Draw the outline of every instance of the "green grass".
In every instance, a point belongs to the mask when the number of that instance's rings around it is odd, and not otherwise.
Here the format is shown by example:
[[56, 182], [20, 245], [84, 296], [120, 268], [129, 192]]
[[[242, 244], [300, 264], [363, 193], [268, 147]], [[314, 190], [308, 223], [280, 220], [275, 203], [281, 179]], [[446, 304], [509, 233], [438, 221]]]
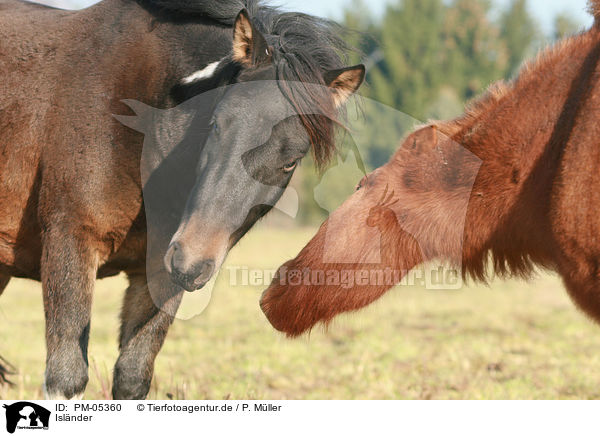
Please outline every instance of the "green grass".
[[[573, 308], [557, 276], [543, 275], [530, 283], [515, 281], [496, 281], [490, 287], [474, 286], [457, 291], [429, 291], [415, 287], [398, 287], [366, 310], [337, 319], [326, 332], [318, 328], [309, 336], [291, 342], [273, 330], [260, 311], [258, 301], [263, 287], [228, 286], [228, 274], [222, 274], [207, 310], [192, 320], [175, 322], [157, 362], [150, 398], [210, 399], [537, 399], [600, 398], [600, 329]], [[0, 353], [18, 368], [14, 387], [0, 387], [0, 399], [40, 398], [45, 355], [42, 304], [39, 284], [15, 279], [0, 300]], [[85, 399], [103, 399], [109, 396], [112, 367], [117, 356], [118, 311], [126, 281], [121, 277], [98, 282], [95, 296], [90, 347], [90, 380]], [[313, 229], [269, 229], [264, 224], [248, 235], [232, 252], [227, 264], [272, 269], [295, 255], [313, 233]]]

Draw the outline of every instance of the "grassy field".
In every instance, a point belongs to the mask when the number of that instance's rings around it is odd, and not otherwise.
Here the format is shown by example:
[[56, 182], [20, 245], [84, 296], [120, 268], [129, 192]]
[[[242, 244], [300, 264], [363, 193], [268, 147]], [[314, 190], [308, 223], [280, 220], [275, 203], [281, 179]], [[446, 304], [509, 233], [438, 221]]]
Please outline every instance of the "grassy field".
[[[428, 291], [421, 288], [403, 286], [391, 291], [377, 303], [361, 312], [339, 318], [327, 332], [317, 329], [309, 336], [291, 342], [272, 330], [257, 305], [262, 286], [229, 286], [229, 276], [227, 272], [218, 279], [210, 304], [204, 313], [188, 321], [178, 320], [172, 328], [164, 348], [157, 360], [155, 376], [149, 397], [155, 399], [537, 399], [600, 398], [600, 330], [574, 308], [556, 276], [542, 275], [531, 283], [497, 281], [489, 287], [473, 286], [457, 291]], [[0, 399], [40, 398], [45, 355], [41, 293], [38, 283], [14, 280], [0, 300], [0, 353], [18, 368], [14, 387], [0, 387]], [[98, 282], [95, 298], [90, 349], [90, 381], [84, 399], [109, 399], [112, 367], [117, 355], [118, 311], [126, 282], [122, 277]], [[226, 264], [259, 268], [273, 268], [296, 254], [313, 233], [314, 229], [294, 230], [269, 229], [262, 225], [247, 236], [232, 252]]]

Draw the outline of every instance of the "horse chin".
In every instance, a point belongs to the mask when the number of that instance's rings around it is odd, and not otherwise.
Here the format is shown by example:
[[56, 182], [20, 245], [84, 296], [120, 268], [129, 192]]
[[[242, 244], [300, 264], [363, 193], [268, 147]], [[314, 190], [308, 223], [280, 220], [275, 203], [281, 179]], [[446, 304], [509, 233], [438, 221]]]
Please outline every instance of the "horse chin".
[[216, 276], [214, 275], [218, 274], [218, 269], [220, 266], [215, 268], [215, 270], [211, 276], [197, 279], [195, 282], [188, 287], [184, 287], [185, 291], [191, 293], [193, 293], [197, 291], [200, 291]]
[[292, 338], [297, 337], [310, 330], [320, 320], [317, 320], [305, 317], [306, 313], [302, 312], [299, 306], [293, 303], [294, 298], [291, 294], [295, 291], [290, 290], [286, 291], [285, 287], [278, 284], [272, 284], [262, 295], [260, 301], [260, 306], [267, 319], [274, 328]]
[[185, 289], [186, 292], [190, 293], [194, 293], [198, 291], [201, 291], [205, 286], [207, 282], [197, 285], [193, 285], [195, 286], [191, 289]]

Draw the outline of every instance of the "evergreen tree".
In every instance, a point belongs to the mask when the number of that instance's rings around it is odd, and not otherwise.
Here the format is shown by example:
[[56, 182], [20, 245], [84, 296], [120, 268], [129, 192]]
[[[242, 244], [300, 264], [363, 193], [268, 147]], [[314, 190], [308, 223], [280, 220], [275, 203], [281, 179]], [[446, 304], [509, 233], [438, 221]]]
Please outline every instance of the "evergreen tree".
[[460, 99], [467, 100], [478, 94], [491, 83], [503, 77], [507, 62], [507, 56], [506, 49], [499, 37], [500, 32], [497, 26], [488, 19], [490, 5], [489, 1], [475, 0], [454, 0], [448, 7], [444, 23], [444, 41], [443, 64], [446, 75], [445, 85], [452, 87], [456, 90]]
[[368, 60], [371, 55], [379, 50], [380, 42], [380, 27], [375, 21], [368, 6], [364, 0], [352, 0], [349, 5], [345, 8], [343, 15], [343, 25], [349, 31], [346, 37], [346, 45], [356, 50], [350, 56], [349, 63], [354, 64]]
[[536, 22], [530, 15], [527, 10], [527, 0], [513, 0], [510, 6], [502, 15], [500, 19], [501, 37], [507, 49], [508, 55], [508, 64], [505, 73], [508, 76], [515, 74], [518, 70], [523, 60], [531, 55], [535, 47], [535, 43], [539, 41], [540, 32]]
[[372, 97], [388, 105], [420, 119], [424, 116], [424, 102], [431, 101], [436, 95], [443, 77], [439, 62], [439, 55], [442, 45], [441, 32], [445, 7], [441, 0], [406, 0], [388, 6], [383, 20], [381, 34], [381, 48], [384, 60], [378, 63], [372, 72], [371, 78], [373, 91]]
[[568, 36], [576, 33], [582, 29], [581, 23], [568, 12], [558, 14], [555, 18], [554, 23], [554, 32], [553, 36], [554, 40], [558, 40]]

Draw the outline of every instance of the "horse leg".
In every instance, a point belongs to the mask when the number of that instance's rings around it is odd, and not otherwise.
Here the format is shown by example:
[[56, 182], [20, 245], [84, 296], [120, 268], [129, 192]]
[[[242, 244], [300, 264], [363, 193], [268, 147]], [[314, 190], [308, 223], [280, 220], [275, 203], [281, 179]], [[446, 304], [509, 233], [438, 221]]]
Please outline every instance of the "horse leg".
[[92, 239], [70, 229], [50, 228], [42, 235], [42, 248], [41, 271], [46, 327], [47, 356], [44, 389], [46, 397], [50, 399], [68, 399], [82, 396], [88, 381], [88, 366], [87, 351], [89, 335], [92, 295], [97, 271], [99, 246], [94, 246]]
[[[0, 356], [0, 385], [5, 384], [12, 384], [6, 377], [12, 373], [9, 369], [11, 366], [7, 361]], [[6, 276], [0, 275], [0, 297], [8, 284], [10, 280], [10, 276]]]
[[0, 297], [7, 286], [9, 282], [11, 277], [10, 276], [6, 276], [0, 275]]
[[144, 399], [149, 391], [154, 368], [154, 361], [164, 341], [182, 297], [182, 292], [178, 290], [173, 290], [173, 286], [166, 275], [161, 280], [166, 297], [161, 301], [154, 301], [149, 290], [145, 274], [129, 274], [130, 285], [126, 292], [121, 314], [120, 349], [120, 354], [114, 369], [114, 377], [112, 393], [114, 399]]

